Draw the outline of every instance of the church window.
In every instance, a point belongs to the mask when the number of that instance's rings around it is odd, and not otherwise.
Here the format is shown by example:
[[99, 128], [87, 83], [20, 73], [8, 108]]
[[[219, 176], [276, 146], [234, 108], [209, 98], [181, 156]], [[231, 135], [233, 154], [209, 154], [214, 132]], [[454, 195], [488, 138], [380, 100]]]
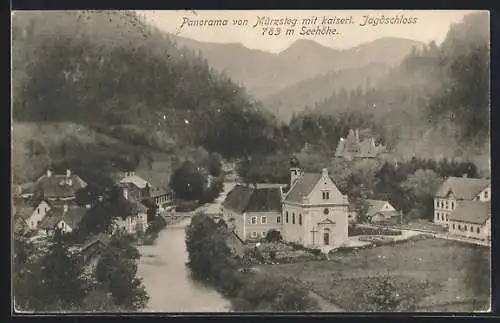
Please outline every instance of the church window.
[[299, 225], [302, 225], [302, 216], [303, 215], [299, 214], [299, 218], [298, 219]]
[[476, 233], [479, 234], [480, 233], [480, 229], [478, 226], [476, 229]]
[[452, 225], [453, 229], [454, 231], [455, 229], [455, 224]]
[[451, 210], [455, 209], [454, 208], [454, 203], [452, 200], [451, 205]]
[[279, 216], [278, 215], [276, 221], [279, 225], [281, 222], [281, 217]]
[[292, 213], [292, 224], [295, 224], [295, 213]]
[[329, 209], [327, 208], [325, 208], [323, 212], [326, 216], [327, 215], [329, 214]]
[[289, 223], [289, 214], [287, 210], [286, 215], [286, 223]]
[[328, 200], [329, 198], [329, 191], [323, 191], [322, 194], [322, 199], [324, 200]]
[[252, 216], [251, 219], [251, 224], [256, 224], [257, 222], [257, 217], [256, 216]]
[[473, 226], [470, 227], [470, 232], [473, 232]]

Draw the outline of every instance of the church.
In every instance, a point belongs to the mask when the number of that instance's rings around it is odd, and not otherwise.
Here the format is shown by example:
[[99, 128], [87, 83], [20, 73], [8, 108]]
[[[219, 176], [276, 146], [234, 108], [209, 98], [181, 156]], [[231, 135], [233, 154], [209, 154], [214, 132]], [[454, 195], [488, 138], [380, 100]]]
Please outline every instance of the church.
[[330, 249], [336, 248], [346, 243], [348, 238], [348, 197], [342, 194], [328, 173], [328, 169], [324, 168], [321, 173], [303, 173], [297, 164], [292, 164], [290, 169], [291, 175], [290, 188], [283, 198], [282, 207], [282, 228], [281, 233], [284, 240], [297, 243], [311, 248]]

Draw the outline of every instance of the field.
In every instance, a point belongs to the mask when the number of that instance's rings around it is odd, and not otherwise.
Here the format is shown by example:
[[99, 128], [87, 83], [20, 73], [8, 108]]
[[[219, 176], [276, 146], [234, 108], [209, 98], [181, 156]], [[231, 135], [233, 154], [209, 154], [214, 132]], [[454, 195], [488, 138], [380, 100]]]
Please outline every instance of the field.
[[373, 276], [390, 275], [397, 289], [398, 297], [404, 300], [401, 310], [424, 311], [479, 311], [489, 308], [490, 284], [490, 249], [456, 242], [430, 238], [425, 240], [415, 241], [360, 250], [349, 253], [334, 255], [330, 261], [315, 261], [278, 265], [262, 265], [259, 269], [281, 276], [299, 278], [315, 292], [347, 311], [369, 311], [368, 303], [365, 298], [374, 287]]

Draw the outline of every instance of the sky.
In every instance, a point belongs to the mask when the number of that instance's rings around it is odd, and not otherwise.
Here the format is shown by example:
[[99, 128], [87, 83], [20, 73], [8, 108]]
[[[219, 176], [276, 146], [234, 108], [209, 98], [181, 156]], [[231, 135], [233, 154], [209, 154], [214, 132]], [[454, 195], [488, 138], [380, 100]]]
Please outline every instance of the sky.
[[[435, 41], [438, 45], [443, 41], [451, 24], [459, 22], [465, 15], [475, 11], [453, 10], [420, 10], [416, 11], [386, 10], [382, 11], [364, 10], [353, 11], [349, 10], [242, 10], [238, 11], [220, 10], [204, 10], [190, 11], [173, 10], [169, 11], [137, 11], [148, 22], [164, 31], [200, 41], [220, 43], [240, 43], [249, 48], [277, 53], [285, 49], [298, 39], [308, 39], [313, 40], [323, 45], [338, 49], [345, 49], [383, 37], [394, 37], [411, 39], [426, 42]], [[320, 24], [324, 16], [329, 17], [347, 18], [352, 16], [352, 24], [344, 24], [330, 25], [330, 28], [337, 28], [338, 35], [320, 35], [304, 36], [298, 35], [302, 29], [302, 18], [318, 17], [316, 24], [305, 26], [312, 29], [318, 27], [328, 26]], [[281, 27], [280, 35], [262, 35], [264, 26], [252, 27], [257, 23], [258, 17], [281, 18], [297, 19], [294, 35], [284, 35], [286, 29], [290, 29], [290, 25]], [[367, 15], [370, 19], [379, 18], [383, 15], [387, 18], [403, 17], [408, 21], [416, 17], [416, 22], [412, 24], [385, 24], [374, 26], [369, 24], [362, 26], [365, 22]], [[224, 26], [189, 26], [189, 22], [207, 19], [227, 19], [228, 23]], [[233, 19], [248, 19], [248, 26], [233, 26]], [[181, 27], [184, 20], [185, 24]]]

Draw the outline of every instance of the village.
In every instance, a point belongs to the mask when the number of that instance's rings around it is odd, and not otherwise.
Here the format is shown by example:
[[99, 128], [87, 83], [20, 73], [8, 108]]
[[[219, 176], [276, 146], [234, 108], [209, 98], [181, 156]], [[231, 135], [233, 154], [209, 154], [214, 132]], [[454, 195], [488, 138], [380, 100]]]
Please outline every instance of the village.
[[[129, 170], [114, 175], [115, 186], [97, 188], [70, 169], [63, 171], [50, 167], [38, 178], [17, 188], [14, 199], [14, 232], [42, 246], [56, 231], [70, 237], [76, 232], [89, 232], [81, 228], [100, 205], [105, 204], [113, 212], [111, 225], [103, 231], [74, 241], [71, 249], [74, 254], [82, 255], [88, 270], [94, 270], [100, 255], [115, 232], [119, 231], [135, 237], [137, 245], [143, 244], [148, 233], [158, 236], [165, 227], [156, 225], [159, 219], [173, 225], [187, 226], [193, 214], [203, 213], [229, 233], [228, 243], [237, 257], [243, 257], [250, 251], [259, 253], [256, 270], [263, 264], [274, 265], [271, 272], [281, 265], [322, 260], [337, 261], [347, 252], [357, 254], [365, 249], [375, 253], [382, 248], [426, 239], [457, 242], [485, 247], [491, 247], [491, 181], [485, 178], [449, 177], [442, 182], [434, 195], [433, 221], [407, 221], [405, 215], [388, 201], [367, 199], [363, 202], [366, 207], [361, 211], [351, 203], [350, 197], [340, 191], [327, 168], [317, 173], [305, 172], [294, 156], [289, 164], [290, 183], [243, 183], [237, 173], [233, 163], [223, 164], [224, 184], [220, 193], [213, 202], [195, 204], [186, 210], [179, 206], [175, 194], [166, 179], [159, 180], [161, 172], [138, 170]], [[359, 140], [358, 130], [351, 130], [345, 139], [341, 138], [334, 157], [350, 161], [378, 158], [387, 151], [371, 139]], [[211, 175], [204, 173], [205, 185], [210, 186], [214, 180]]]

